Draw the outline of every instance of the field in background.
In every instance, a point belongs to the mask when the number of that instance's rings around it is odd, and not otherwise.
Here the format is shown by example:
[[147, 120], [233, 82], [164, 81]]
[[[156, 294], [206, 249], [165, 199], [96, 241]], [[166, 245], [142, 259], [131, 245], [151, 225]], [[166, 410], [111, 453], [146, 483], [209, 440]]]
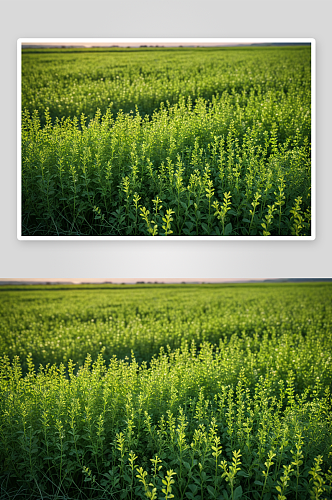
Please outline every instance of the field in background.
[[187, 48], [22, 50], [22, 235], [89, 236], [157, 236], [205, 236], [209, 235], [240, 236], [302, 236], [311, 234], [311, 70], [310, 47]]
[[102, 499], [170, 498], [183, 499], [238, 499], [270, 500], [331, 498], [332, 474], [331, 407], [332, 353], [332, 285], [327, 283], [306, 284], [164, 285], [94, 285], [1, 287], [0, 294], [0, 486], [3, 498]]

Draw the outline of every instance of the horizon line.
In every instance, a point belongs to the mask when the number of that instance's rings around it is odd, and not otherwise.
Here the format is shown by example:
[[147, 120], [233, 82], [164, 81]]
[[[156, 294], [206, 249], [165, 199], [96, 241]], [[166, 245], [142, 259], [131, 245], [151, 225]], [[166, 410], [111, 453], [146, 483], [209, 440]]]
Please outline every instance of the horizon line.
[[308, 278], [280, 277], [278, 278], [134, 278], [90, 279], [74, 279], [34, 278], [0, 278], [0, 285], [23, 285], [34, 284], [38, 285], [47, 284], [51, 285], [58, 284], [69, 285], [92, 284], [176, 284], [216, 284], [239, 283], [279, 282], [300, 281], [332, 281], [332, 278], [327, 277], [321, 278], [317, 277], [313, 278]]

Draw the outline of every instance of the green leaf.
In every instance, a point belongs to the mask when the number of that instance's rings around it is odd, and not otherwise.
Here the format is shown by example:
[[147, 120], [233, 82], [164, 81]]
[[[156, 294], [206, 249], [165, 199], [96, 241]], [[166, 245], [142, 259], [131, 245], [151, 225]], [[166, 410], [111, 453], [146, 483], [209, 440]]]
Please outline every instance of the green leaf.
[[243, 493], [241, 485], [237, 487], [234, 491], [233, 500], [237, 500], [241, 498], [242, 497], [242, 493]]
[[193, 493], [187, 492], [186, 493], [186, 497], [191, 500], [194, 500], [195, 496]]
[[192, 230], [194, 226], [193, 222], [189, 221], [188, 221], [186, 222], [185, 223], [185, 224], [191, 232], [191, 230]]
[[227, 236], [231, 234], [232, 230], [232, 224], [230, 223], [228, 224], [227, 224], [225, 228], [224, 235]]
[[202, 471], [201, 473], [201, 477], [203, 481], [205, 481], [207, 477], [207, 475], [205, 471]]
[[223, 493], [223, 497], [221, 497], [225, 500], [230, 500], [230, 497], [229, 497], [227, 492], [224, 488]]
[[214, 497], [216, 496], [214, 488], [212, 486], [208, 485], [207, 488], [208, 491], [212, 498], [216, 498]]
[[123, 477], [128, 483], [131, 483], [132, 479], [127, 473], [125, 473], [124, 472]]
[[196, 494], [198, 490], [198, 486], [195, 484], [192, 484], [188, 485], [188, 486], [194, 495], [195, 494]]

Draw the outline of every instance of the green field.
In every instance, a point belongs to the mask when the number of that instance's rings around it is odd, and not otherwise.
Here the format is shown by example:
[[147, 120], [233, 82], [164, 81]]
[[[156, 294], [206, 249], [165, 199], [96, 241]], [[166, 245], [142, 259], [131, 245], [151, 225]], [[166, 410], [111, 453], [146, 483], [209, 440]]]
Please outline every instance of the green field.
[[236, 285], [105, 285], [0, 287], [0, 497], [11, 499], [137, 499], [304, 500], [332, 498], [332, 411], [331, 392], [332, 370], [332, 285], [328, 283], [270, 284]]
[[311, 57], [310, 46], [292, 46], [287, 47], [187, 48], [60, 49], [22, 50], [22, 236], [307, 236], [311, 234]]

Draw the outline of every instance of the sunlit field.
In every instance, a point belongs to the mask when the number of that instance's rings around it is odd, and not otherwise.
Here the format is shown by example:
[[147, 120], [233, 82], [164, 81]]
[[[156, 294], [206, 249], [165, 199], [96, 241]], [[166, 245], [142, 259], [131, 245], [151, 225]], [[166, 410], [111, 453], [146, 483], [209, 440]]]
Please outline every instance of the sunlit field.
[[331, 363], [332, 343], [332, 286], [328, 283], [296, 284], [265, 284], [223, 285], [96, 285], [0, 287], [0, 498], [39, 499], [217, 499], [292, 500], [331, 499], [332, 481]]
[[285, 47], [256, 47], [64, 49], [22, 49], [22, 129], [21, 133], [22, 189], [22, 236], [311, 236], [311, 47], [294, 45]]

